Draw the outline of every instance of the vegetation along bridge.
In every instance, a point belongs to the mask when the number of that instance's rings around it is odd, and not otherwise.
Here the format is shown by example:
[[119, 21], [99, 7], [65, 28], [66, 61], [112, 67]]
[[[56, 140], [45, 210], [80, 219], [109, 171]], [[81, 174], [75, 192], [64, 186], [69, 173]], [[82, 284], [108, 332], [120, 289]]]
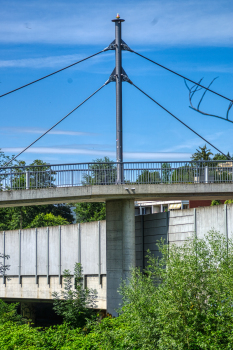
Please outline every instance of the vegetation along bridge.
[[0, 169], [0, 206], [16, 206], [51, 203], [57, 203], [87, 201], [104, 201], [116, 199], [125, 199], [144, 200], [148, 198], [153, 199], [165, 198], [169, 199], [198, 198], [220, 199], [232, 198], [233, 194], [233, 161], [192, 161], [190, 162], [133, 162], [121, 163], [123, 178], [121, 185], [117, 180], [117, 169], [118, 163], [87, 163], [13, 167], [5, 167]]

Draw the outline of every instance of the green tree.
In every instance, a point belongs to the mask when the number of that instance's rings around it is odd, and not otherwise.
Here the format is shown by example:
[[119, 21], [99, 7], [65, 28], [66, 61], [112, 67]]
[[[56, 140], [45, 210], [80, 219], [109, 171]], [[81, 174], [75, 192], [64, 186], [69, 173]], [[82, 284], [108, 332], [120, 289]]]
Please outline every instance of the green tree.
[[233, 159], [230, 155], [229, 151], [227, 154], [227, 157], [222, 154], [218, 153], [215, 154], [213, 158], [213, 160], [226, 160]]
[[83, 288], [83, 280], [82, 267], [80, 263], [76, 263], [74, 269], [74, 290], [72, 284], [72, 278], [71, 273], [68, 269], [63, 272], [64, 280], [64, 291], [62, 291], [60, 295], [55, 291], [52, 295], [54, 299], [54, 310], [57, 314], [62, 316], [67, 325], [72, 328], [84, 327], [87, 318], [91, 319], [94, 314], [94, 308], [96, 307], [97, 291], [93, 289]]
[[232, 204], [233, 203], [233, 199], [229, 199], [225, 201], [224, 204]]
[[[89, 170], [83, 177], [83, 185], [98, 185], [111, 184], [115, 184], [116, 180], [116, 167], [114, 162], [109, 159], [109, 157], [105, 157], [103, 158], [98, 158], [95, 160], [93, 160], [93, 164], [89, 166]], [[79, 203], [75, 204], [76, 209], [74, 210], [76, 214], [76, 222], [88, 222], [92, 221], [105, 220], [106, 216], [106, 207], [105, 203], [97, 203], [88, 202], [84, 203]]]
[[138, 177], [136, 181], [136, 182], [140, 184], [147, 183], [152, 183], [150, 184], [156, 183], [160, 183], [161, 181], [160, 175], [159, 171], [155, 171], [143, 170], [139, 176]]
[[219, 200], [212, 200], [210, 207], [211, 206], [220, 205], [221, 203], [221, 201]]
[[34, 220], [26, 227], [29, 228], [44, 227], [51, 226], [66, 225], [70, 223], [67, 220], [60, 216], [55, 216], [51, 213], [45, 214], [46, 213], [41, 213], [35, 217]]
[[83, 180], [83, 185], [100, 185], [111, 184], [115, 184], [117, 176], [115, 163], [108, 158], [110, 157], [106, 157], [102, 158], [98, 158], [95, 160], [93, 160], [93, 164], [89, 165], [88, 172], [83, 176], [84, 182]]
[[200, 150], [197, 149], [196, 152], [191, 157], [192, 160], [196, 161], [211, 160], [211, 155], [213, 155], [213, 154], [210, 150], [209, 148], [208, 150], [206, 145], [202, 147], [199, 147]]
[[[36, 206], [20, 207], [4, 208], [0, 208], [0, 230], [7, 230], [22, 229], [30, 226], [32, 222], [37, 216], [42, 214], [46, 215], [51, 213], [55, 217], [61, 216], [67, 223], [73, 223], [74, 219], [69, 205], [61, 204], [54, 205], [50, 204], [48, 205]], [[40, 222], [43, 222], [43, 220], [37, 220], [37, 224], [39, 225]], [[44, 226], [46, 225], [41, 225]]]
[[104, 220], [106, 219], [106, 207], [105, 203], [98, 202], [94, 203], [95, 202], [91, 203], [87, 202], [88, 203], [79, 203], [75, 204], [76, 209], [75, 207], [74, 211], [76, 214], [76, 222], [78, 223], [95, 221]]
[[162, 166], [162, 182], [165, 183], [170, 183], [172, 174], [171, 165], [168, 163], [163, 163]]

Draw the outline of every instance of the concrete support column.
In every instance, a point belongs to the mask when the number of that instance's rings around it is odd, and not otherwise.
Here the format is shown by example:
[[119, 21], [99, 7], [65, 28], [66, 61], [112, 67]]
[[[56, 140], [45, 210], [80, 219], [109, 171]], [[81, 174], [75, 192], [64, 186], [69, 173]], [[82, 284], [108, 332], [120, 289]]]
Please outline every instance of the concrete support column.
[[107, 262], [106, 260], [107, 270], [107, 312], [114, 316], [118, 315], [116, 311], [121, 303], [121, 297], [117, 290], [118, 290], [122, 279], [127, 279], [130, 275], [130, 271], [131, 267], [135, 267], [135, 221], [134, 202], [133, 198], [128, 200], [115, 200], [106, 202], [106, 254]]

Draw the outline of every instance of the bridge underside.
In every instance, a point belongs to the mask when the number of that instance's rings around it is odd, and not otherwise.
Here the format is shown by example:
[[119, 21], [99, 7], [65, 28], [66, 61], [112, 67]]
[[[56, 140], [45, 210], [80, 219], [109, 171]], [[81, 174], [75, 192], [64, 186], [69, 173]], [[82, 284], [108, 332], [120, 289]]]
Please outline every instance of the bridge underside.
[[110, 200], [130, 199], [137, 200], [176, 200], [185, 199], [189, 200], [216, 199], [233, 199], [233, 183], [208, 183], [206, 184], [202, 183], [200, 184], [150, 184], [130, 185], [126, 184], [122, 185], [102, 185], [52, 188], [4, 191], [0, 191], [0, 207], [7, 207], [26, 206], [50, 204], [80, 202], [104, 202]]

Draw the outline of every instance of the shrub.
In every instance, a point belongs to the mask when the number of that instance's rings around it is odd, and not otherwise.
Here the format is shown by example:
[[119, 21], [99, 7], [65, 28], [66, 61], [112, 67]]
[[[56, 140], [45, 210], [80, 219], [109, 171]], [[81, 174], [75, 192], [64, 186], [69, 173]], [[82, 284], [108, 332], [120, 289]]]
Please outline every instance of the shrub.
[[233, 244], [231, 240], [227, 241], [225, 236], [212, 231], [202, 239], [193, 239], [188, 241], [182, 246], [168, 246], [160, 242], [159, 248], [163, 258], [156, 258], [151, 255], [148, 256], [148, 266], [144, 275], [137, 269], [133, 271], [132, 276], [128, 283], [124, 282], [121, 289], [123, 295], [124, 305], [122, 311], [122, 315], [125, 321], [130, 325], [128, 337], [136, 349], [159, 349], [163, 350], [176, 349], [196, 349], [206, 349], [210, 350], [223, 349], [232, 349], [233, 339]]
[[80, 263], [76, 263], [74, 269], [74, 290], [72, 287], [72, 278], [70, 270], [65, 270], [63, 274], [64, 276], [64, 285], [65, 283], [64, 291], [62, 291], [60, 295], [56, 292], [52, 294], [54, 298], [54, 309], [57, 314], [62, 316], [67, 325], [69, 325], [71, 328], [84, 327], [87, 318], [88, 319], [95, 315], [94, 314], [93, 309], [96, 307], [97, 291], [92, 289], [83, 288], [83, 282], [82, 267]]

